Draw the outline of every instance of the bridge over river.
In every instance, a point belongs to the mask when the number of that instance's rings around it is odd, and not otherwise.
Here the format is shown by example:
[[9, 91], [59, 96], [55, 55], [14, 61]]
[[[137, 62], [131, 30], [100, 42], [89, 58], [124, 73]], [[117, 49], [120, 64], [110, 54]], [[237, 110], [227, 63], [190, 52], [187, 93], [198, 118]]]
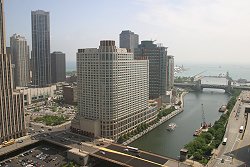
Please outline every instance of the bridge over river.
[[[206, 76], [202, 78], [197, 80], [192, 83], [174, 83], [174, 86], [182, 88], [189, 88], [196, 91], [201, 91], [205, 88], [220, 89], [226, 90], [224, 91], [227, 93], [229, 93], [234, 89], [250, 90], [250, 87], [244, 86], [236, 86], [232, 85], [232, 81], [228, 79], [225, 77], [210, 76]], [[214, 79], [214, 83], [213, 81]]]

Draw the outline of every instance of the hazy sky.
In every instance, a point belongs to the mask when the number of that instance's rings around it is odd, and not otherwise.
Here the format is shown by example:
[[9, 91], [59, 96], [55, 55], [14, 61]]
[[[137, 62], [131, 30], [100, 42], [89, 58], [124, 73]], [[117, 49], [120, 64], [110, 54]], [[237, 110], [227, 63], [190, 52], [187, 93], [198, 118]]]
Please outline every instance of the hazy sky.
[[31, 46], [31, 11], [39, 9], [50, 12], [51, 38], [51, 52], [56, 51], [61, 51], [66, 53], [67, 57], [67, 62], [74, 62], [76, 57], [77, 48], [99, 47], [99, 41], [105, 39], [112, 39], [116, 41], [116, 45], [119, 46], [119, 35], [121, 31], [129, 29], [139, 35], [140, 40], [157, 40], [156, 43], [161, 43], [168, 48], [169, 54], [174, 55], [177, 63], [231, 63], [250, 63], [249, 57], [250, 53], [250, 0], [5, 0], [7, 43], [9, 46], [9, 38], [12, 34], [17, 33], [25, 36], [28, 40], [29, 45]]

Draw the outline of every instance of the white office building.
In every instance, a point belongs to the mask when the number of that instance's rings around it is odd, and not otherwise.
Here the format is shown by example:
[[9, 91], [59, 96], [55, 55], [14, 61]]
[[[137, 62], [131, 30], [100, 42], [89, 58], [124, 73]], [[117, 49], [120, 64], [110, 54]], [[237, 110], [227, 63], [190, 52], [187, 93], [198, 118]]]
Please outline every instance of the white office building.
[[78, 87], [78, 114], [72, 122], [72, 130], [94, 137], [98, 136], [117, 140], [122, 135], [134, 129], [142, 123], [152, 121], [152, 119], [156, 118], [157, 113], [155, 107], [148, 107], [149, 87], [149, 81], [148, 60], [134, 60], [134, 55], [123, 48], [117, 48], [114, 41], [106, 40], [108, 41], [101, 41], [100, 44], [99, 49], [95, 48], [79, 49], [77, 55], [77, 73], [78, 79], [77, 83]]

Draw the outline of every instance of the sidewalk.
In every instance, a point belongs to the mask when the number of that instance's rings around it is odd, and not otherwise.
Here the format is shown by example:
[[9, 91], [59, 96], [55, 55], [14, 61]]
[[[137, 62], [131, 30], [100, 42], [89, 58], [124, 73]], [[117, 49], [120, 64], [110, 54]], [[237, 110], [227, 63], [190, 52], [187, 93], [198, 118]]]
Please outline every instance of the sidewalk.
[[[206, 167], [211, 167], [215, 166], [215, 165], [217, 161], [217, 157], [218, 155], [220, 156], [222, 146], [221, 143], [217, 149], [215, 149], [214, 154], [207, 164]], [[236, 102], [232, 110], [228, 119], [228, 121], [229, 123], [229, 121], [234, 122], [235, 112], [240, 103], [237, 101]], [[228, 129], [230, 125], [231, 124], [227, 123], [227, 125], [226, 130], [227, 132], [227, 128]], [[240, 97], [242, 94], [242, 93], [238, 96]], [[233, 121], [232, 119], [233, 117]], [[225, 135], [226, 133], [225, 131]]]

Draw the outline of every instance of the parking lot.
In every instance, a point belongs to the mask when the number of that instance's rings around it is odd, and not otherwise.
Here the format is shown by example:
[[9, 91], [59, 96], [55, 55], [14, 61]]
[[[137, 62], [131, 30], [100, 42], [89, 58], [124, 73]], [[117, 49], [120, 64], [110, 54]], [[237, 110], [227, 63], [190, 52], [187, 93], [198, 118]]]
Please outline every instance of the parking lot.
[[0, 166], [9, 167], [44, 167], [46, 166], [51, 167], [61, 166], [67, 163], [67, 158], [66, 160], [67, 154], [66, 152], [67, 150], [68, 149], [61, 147], [53, 145], [43, 144], [42, 145], [24, 152], [16, 156], [4, 161], [0, 163]]

